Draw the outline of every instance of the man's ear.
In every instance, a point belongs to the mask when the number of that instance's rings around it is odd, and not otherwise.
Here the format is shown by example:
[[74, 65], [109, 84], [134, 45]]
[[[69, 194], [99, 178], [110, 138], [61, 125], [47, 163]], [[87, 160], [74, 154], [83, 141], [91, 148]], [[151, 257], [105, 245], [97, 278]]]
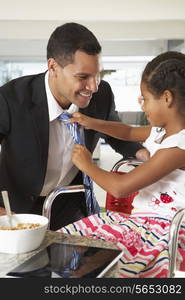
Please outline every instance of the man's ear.
[[52, 77], [55, 73], [57, 68], [57, 61], [56, 63], [55, 59], [51, 58], [49, 58], [47, 63], [48, 65], [48, 70], [51, 76], [52, 74]]
[[174, 102], [174, 97], [171, 91], [167, 90], [166, 89], [163, 93], [163, 96], [164, 100], [168, 107], [171, 107]]

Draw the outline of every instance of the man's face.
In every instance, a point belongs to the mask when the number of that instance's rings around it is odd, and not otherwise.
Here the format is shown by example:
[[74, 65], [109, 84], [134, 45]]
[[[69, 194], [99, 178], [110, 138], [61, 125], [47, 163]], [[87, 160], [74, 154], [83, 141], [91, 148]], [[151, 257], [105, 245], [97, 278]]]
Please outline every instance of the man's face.
[[63, 68], [52, 58], [48, 60], [49, 80], [49, 85], [52, 93], [55, 98], [62, 108], [68, 108], [72, 102], [80, 108], [85, 108], [89, 103], [91, 99], [93, 93], [97, 92], [100, 81], [100, 74], [101, 68], [100, 59], [100, 55], [89, 55], [79, 50], [75, 53], [73, 62], [68, 64]]

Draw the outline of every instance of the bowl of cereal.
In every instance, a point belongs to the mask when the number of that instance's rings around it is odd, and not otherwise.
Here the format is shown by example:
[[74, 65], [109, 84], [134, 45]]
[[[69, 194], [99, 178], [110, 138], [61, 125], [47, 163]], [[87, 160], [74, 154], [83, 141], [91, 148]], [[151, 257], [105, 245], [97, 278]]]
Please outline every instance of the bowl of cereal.
[[48, 225], [48, 219], [44, 216], [33, 214], [13, 214], [10, 216], [6, 215], [4, 216], [0, 216], [0, 253], [14, 253], [12, 254], [25, 253], [37, 249], [41, 244], [45, 236]]

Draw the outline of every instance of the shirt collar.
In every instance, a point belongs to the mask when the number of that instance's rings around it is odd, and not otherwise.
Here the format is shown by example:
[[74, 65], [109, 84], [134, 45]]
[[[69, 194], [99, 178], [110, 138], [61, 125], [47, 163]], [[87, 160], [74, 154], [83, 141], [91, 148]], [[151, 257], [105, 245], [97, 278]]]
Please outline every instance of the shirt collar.
[[74, 104], [71, 104], [69, 108], [66, 110], [62, 109], [62, 108], [57, 102], [53, 96], [49, 87], [48, 79], [49, 75], [48, 70], [45, 75], [45, 86], [47, 99], [49, 115], [49, 120], [50, 122], [58, 118], [59, 115], [65, 111], [66, 113], [66, 111], [71, 114], [77, 111], [78, 111], [78, 107]]

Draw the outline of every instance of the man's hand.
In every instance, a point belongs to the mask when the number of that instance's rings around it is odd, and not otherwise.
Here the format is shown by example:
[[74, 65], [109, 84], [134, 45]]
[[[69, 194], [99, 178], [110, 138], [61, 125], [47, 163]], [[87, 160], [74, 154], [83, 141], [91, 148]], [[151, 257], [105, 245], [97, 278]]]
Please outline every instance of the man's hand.
[[[0, 207], [0, 216], [2, 216], [7, 214], [5, 208], [4, 207]], [[15, 212], [11, 211], [11, 214], [15, 214]]]
[[0, 216], [6, 215], [6, 211], [5, 208], [1, 207], [0, 208]]

